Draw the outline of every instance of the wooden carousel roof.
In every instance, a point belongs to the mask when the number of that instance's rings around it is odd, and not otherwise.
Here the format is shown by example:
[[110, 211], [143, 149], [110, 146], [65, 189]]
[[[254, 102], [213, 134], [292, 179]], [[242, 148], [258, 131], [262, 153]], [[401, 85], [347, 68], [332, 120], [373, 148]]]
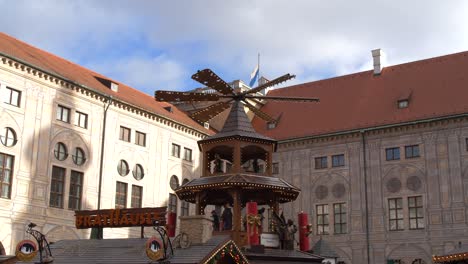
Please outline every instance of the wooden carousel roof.
[[459, 246], [448, 253], [449, 254], [438, 256], [433, 256], [432, 258], [434, 263], [444, 264], [467, 263], [468, 263], [468, 246], [466, 245], [459, 245]]
[[200, 145], [201, 144], [215, 140], [224, 138], [235, 137], [243, 137], [267, 141], [275, 143], [276, 141], [274, 139], [264, 136], [260, 134], [255, 131], [246, 114], [242, 103], [238, 101], [233, 101], [231, 109], [228, 118], [227, 118], [221, 131], [214, 135], [206, 137], [205, 139], [198, 141]]
[[263, 176], [248, 174], [228, 174], [224, 175], [202, 177], [188, 182], [180, 187], [175, 191], [179, 198], [191, 202], [195, 202], [195, 197], [197, 192], [203, 190], [217, 190], [217, 191], [225, 189], [238, 188], [247, 191], [255, 191], [255, 193], [263, 192], [267, 192], [276, 197], [279, 202], [288, 202], [296, 199], [300, 192], [300, 189], [279, 178], [267, 176]]

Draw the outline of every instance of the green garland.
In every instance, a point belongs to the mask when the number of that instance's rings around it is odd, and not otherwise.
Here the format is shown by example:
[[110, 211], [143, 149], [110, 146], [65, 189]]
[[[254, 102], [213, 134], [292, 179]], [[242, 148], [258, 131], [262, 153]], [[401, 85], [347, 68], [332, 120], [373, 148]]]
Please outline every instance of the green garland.
[[210, 264], [215, 264], [220, 260], [226, 256], [228, 254], [229, 254], [236, 264], [248, 264], [248, 262], [245, 257], [231, 239], [220, 249], [213, 254], [205, 263]]

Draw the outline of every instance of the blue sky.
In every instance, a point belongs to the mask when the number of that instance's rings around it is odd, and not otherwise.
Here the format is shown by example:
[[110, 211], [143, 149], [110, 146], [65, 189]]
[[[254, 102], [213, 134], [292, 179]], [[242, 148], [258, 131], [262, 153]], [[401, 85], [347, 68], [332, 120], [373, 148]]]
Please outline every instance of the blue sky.
[[387, 55], [387, 64], [391, 65], [468, 50], [468, 1], [398, 1], [351, 1], [347, 0], [327, 1], [312, 0], [212, 1], [170, 1], [118, 0], [82, 1], [46, 0], [42, 1], [0, 0], [0, 27], [1, 31], [150, 94], [157, 90], [187, 90], [201, 86], [189, 77], [199, 69], [210, 68], [227, 81], [241, 79], [247, 82], [250, 74], [257, 62], [257, 53], [261, 54], [261, 73], [270, 79], [286, 73], [296, 74], [297, 78], [288, 84], [302, 83], [371, 69], [371, 49], [382, 48]]

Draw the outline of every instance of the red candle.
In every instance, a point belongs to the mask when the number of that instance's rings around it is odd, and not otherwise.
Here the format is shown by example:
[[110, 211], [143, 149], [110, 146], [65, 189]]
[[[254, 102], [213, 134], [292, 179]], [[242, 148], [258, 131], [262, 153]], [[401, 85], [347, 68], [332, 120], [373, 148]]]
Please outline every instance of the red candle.
[[308, 235], [308, 227], [307, 229], [308, 221], [308, 214], [304, 213], [305, 212], [300, 212], [298, 215], [299, 235], [300, 250], [303, 251], [308, 251], [310, 247]]

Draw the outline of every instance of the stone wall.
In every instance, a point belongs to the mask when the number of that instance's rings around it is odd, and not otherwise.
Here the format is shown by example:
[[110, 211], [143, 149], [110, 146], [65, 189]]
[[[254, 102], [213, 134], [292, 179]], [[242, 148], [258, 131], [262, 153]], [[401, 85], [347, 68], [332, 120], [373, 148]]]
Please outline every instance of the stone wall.
[[180, 232], [187, 234], [192, 244], [201, 244], [207, 242], [211, 238], [213, 230], [211, 218], [205, 215], [195, 215], [191, 216], [179, 216], [180, 222]]

